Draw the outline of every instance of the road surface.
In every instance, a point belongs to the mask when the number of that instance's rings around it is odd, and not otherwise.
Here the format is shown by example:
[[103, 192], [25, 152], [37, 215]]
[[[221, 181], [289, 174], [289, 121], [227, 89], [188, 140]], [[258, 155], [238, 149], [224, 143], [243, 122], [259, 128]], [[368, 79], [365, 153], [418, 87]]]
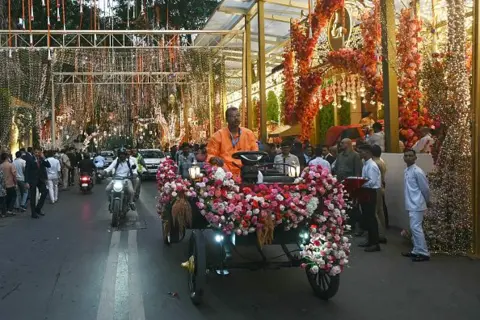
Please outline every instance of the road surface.
[[[190, 320], [211, 319], [252, 319], [393, 320], [440, 320], [445, 319], [480, 320], [480, 262], [463, 258], [435, 257], [428, 263], [413, 263], [399, 254], [405, 247], [395, 231], [389, 235], [389, 244], [382, 246], [383, 252], [368, 254], [354, 247], [350, 266], [342, 275], [339, 293], [330, 301], [324, 303], [313, 296], [303, 270], [295, 268], [291, 269], [259, 271], [233, 271], [227, 279], [210, 275], [204, 306], [194, 307], [188, 297], [186, 275], [180, 264], [186, 258], [186, 244], [182, 243], [169, 248], [163, 246], [160, 221], [155, 210], [156, 187], [154, 182], [145, 182], [136, 212], [131, 213], [128, 223], [120, 230], [110, 230], [110, 219], [103, 190], [106, 184], [95, 187], [93, 195], [82, 195], [76, 190], [62, 192], [58, 204], [45, 204], [46, 216], [34, 221], [26, 214], [0, 220], [0, 320], [51, 320], [156, 319]], [[171, 292], [178, 293], [178, 297], [172, 297]]]

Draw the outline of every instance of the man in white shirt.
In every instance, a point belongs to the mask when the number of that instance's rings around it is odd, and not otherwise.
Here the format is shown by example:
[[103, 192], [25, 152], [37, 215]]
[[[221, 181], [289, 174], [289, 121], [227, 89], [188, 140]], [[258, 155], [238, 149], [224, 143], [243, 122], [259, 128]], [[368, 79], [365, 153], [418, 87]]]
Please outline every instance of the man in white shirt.
[[14, 164], [16, 170], [16, 174], [17, 186], [19, 191], [17, 194], [17, 198], [15, 208], [19, 209], [22, 211], [26, 211], [28, 196], [28, 190], [25, 185], [25, 177], [26, 161], [22, 157], [22, 152], [19, 151], [15, 153], [16, 158], [13, 162], [13, 166]]
[[63, 190], [67, 190], [69, 186], [69, 172], [72, 168], [71, 164], [70, 159], [66, 153], [66, 150], [62, 150], [60, 156], [61, 170], [62, 170], [61, 174], [62, 178], [62, 188]]
[[290, 153], [291, 147], [291, 143], [287, 141], [283, 141], [281, 145], [281, 154], [275, 156], [274, 161], [274, 168], [280, 172], [288, 176], [290, 166], [297, 168], [296, 167], [300, 167], [300, 162], [297, 156], [294, 155]]
[[378, 223], [376, 217], [376, 209], [378, 189], [380, 189], [382, 185], [381, 180], [381, 173], [379, 168], [372, 158], [372, 147], [368, 144], [363, 144], [358, 147], [359, 154], [364, 161], [365, 161], [362, 170], [362, 177], [368, 179], [362, 187], [363, 198], [359, 200], [361, 207], [365, 228], [368, 233], [368, 239], [366, 243], [360, 245], [360, 247], [364, 247], [366, 252], [373, 252], [380, 251], [379, 240], [379, 232]]
[[50, 167], [46, 168], [48, 180], [47, 181], [47, 186], [49, 193], [50, 200], [52, 204], [56, 203], [58, 200], [58, 184], [61, 171], [61, 165], [59, 160], [55, 158], [53, 152], [49, 152], [47, 160], [50, 164]]
[[385, 150], [385, 136], [383, 131], [382, 130], [382, 124], [378, 122], [375, 122], [372, 127], [374, 133], [370, 136], [368, 137], [366, 141], [371, 145], [378, 145], [383, 153]]
[[426, 127], [424, 127], [420, 129], [420, 131], [421, 139], [416, 142], [412, 149], [413, 150], [417, 153], [431, 153], [431, 150], [434, 144], [434, 140], [430, 132], [430, 128]]
[[318, 165], [322, 167], [323, 168], [327, 169], [330, 174], [331, 172], [331, 166], [329, 162], [323, 158], [323, 147], [317, 147], [315, 150], [315, 155], [316, 157], [309, 162], [308, 165], [313, 165], [318, 166]]
[[413, 247], [412, 252], [402, 253], [403, 256], [411, 258], [414, 262], [428, 261], [430, 257], [422, 225], [424, 215], [428, 207], [430, 207], [430, 192], [427, 178], [423, 170], [416, 165], [415, 162], [417, 158], [415, 150], [404, 150], [404, 160], [407, 165], [407, 167], [404, 172], [405, 186], [404, 185], [405, 199], [405, 209], [408, 211], [410, 223], [410, 228], [412, 233]]
[[[118, 158], [114, 160], [108, 168], [104, 170], [107, 174], [114, 171], [114, 175], [118, 177], [125, 178], [127, 187], [127, 195], [129, 199], [130, 206], [132, 210], [135, 210], [134, 199], [134, 191], [132, 181], [137, 175], [137, 170], [136, 168], [137, 164], [135, 158], [131, 157], [127, 157], [127, 152], [122, 149], [118, 153]], [[106, 187], [107, 196], [109, 197], [110, 193], [113, 188], [113, 179]]]

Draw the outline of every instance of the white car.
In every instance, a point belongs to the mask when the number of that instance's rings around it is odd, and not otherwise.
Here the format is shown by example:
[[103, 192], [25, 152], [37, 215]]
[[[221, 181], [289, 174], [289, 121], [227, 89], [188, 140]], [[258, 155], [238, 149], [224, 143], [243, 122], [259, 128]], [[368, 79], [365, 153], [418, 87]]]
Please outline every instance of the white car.
[[166, 160], [166, 154], [160, 150], [158, 149], [139, 149], [138, 151], [142, 156], [144, 160], [147, 167], [147, 171], [143, 174], [146, 176], [150, 176], [152, 177], [156, 176], [157, 170], [160, 163]]

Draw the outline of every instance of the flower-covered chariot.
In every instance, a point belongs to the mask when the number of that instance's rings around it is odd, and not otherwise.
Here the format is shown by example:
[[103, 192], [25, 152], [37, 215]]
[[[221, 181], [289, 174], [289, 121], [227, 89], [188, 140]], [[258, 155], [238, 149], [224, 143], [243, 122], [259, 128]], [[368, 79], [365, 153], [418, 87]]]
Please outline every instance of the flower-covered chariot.
[[[181, 265], [188, 270], [188, 283], [192, 301], [196, 304], [201, 303], [208, 271], [225, 276], [230, 268], [263, 268], [267, 266], [282, 267], [304, 267], [309, 281], [317, 297], [327, 300], [335, 295], [339, 287], [340, 274], [348, 263], [350, 248], [349, 238], [343, 234], [348, 229], [346, 210], [348, 205], [344, 188], [328, 170], [318, 166], [308, 166], [301, 173], [299, 169], [285, 164], [286, 169], [277, 171], [259, 163], [266, 154], [261, 152], [241, 152], [233, 156], [242, 161], [241, 177], [237, 178], [220, 167], [206, 166], [203, 172], [195, 165], [190, 169], [190, 179], [183, 179], [177, 175], [177, 167], [171, 159], [160, 164], [157, 174], [159, 197], [158, 209], [163, 221], [164, 240], [167, 245], [183, 240], [187, 230], [192, 229], [188, 246], [188, 260]], [[239, 263], [232, 258], [235, 246], [255, 246], [261, 259], [255, 262]], [[288, 261], [273, 261], [266, 258], [263, 248], [267, 245], [279, 245]], [[296, 250], [289, 250], [287, 245], [296, 244]]]

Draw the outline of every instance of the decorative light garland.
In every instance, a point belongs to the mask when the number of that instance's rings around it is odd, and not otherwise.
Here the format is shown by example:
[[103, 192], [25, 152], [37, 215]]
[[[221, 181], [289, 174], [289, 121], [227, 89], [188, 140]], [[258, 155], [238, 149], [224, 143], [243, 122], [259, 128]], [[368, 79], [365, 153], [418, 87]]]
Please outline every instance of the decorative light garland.
[[465, 15], [465, 5], [463, 0], [447, 0], [448, 22], [448, 49], [445, 68], [448, 89], [446, 109], [443, 115], [456, 114], [451, 117], [441, 117], [440, 121], [445, 125], [445, 138], [441, 147], [435, 170], [430, 176], [430, 185], [433, 197], [433, 207], [425, 217], [426, 236], [430, 247], [433, 251], [455, 254], [465, 254], [471, 251], [473, 226], [472, 225], [472, 186], [471, 163], [472, 159], [471, 148], [471, 125], [470, 121], [471, 111], [469, 81], [465, 60], [466, 44]]

